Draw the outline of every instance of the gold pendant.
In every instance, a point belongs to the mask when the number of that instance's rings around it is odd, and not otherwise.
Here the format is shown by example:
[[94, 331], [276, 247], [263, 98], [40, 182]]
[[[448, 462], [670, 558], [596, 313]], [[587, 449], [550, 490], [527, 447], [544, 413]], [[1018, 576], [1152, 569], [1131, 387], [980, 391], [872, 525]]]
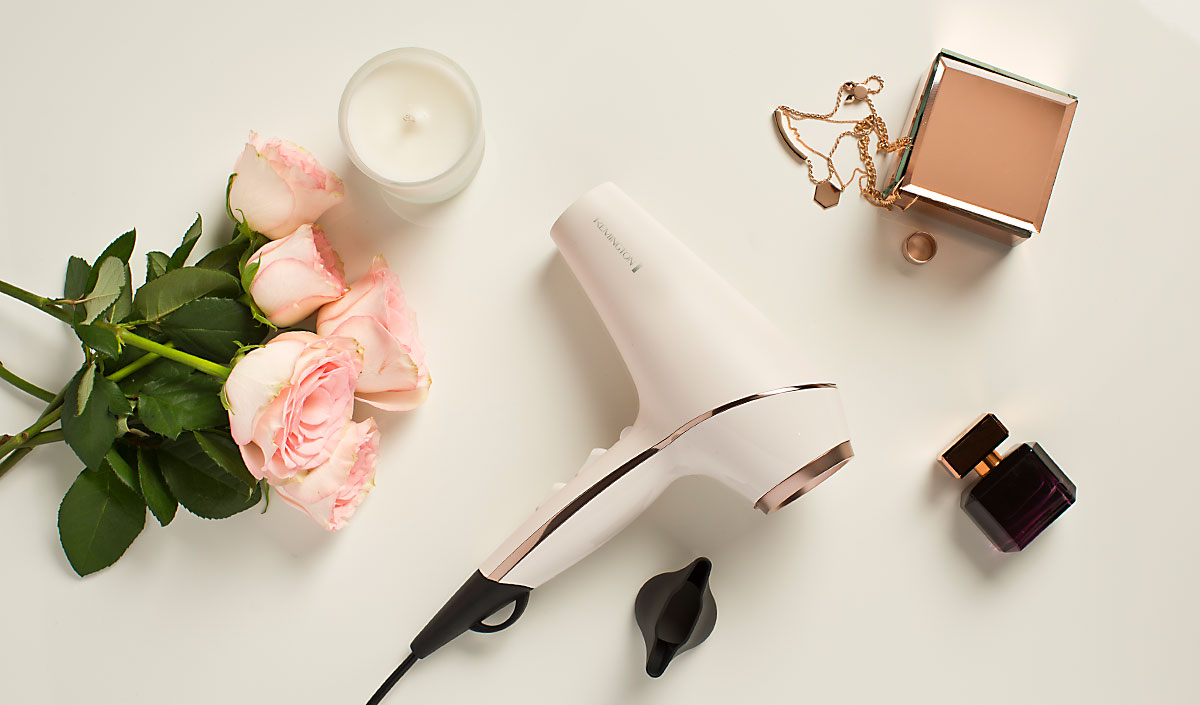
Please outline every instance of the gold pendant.
[[776, 109], [774, 112], [774, 121], [778, 134], [788, 148], [796, 157], [802, 161], [808, 161], [808, 156], [805, 151], [801, 149], [797, 134], [795, 129], [792, 125], [790, 119], [782, 110]]
[[837, 205], [840, 199], [841, 190], [834, 184], [830, 181], [824, 181], [816, 186], [814, 197], [814, 201], [820, 205], [823, 209], [828, 209]]

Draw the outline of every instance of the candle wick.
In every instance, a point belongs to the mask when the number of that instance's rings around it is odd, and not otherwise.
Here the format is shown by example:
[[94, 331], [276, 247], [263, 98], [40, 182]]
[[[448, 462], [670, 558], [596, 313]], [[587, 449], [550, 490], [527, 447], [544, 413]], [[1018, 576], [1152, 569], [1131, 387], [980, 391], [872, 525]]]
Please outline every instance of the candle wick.
[[416, 119], [411, 113], [406, 113], [403, 117], [404, 122], [412, 123], [416, 121]]

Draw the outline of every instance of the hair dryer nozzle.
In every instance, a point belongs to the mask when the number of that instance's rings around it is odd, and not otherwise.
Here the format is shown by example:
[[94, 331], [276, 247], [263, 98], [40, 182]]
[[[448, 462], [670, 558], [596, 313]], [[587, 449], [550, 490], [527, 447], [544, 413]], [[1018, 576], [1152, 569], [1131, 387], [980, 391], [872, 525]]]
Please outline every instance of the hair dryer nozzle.
[[634, 608], [635, 618], [644, 636], [647, 650], [646, 671], [649, 676], [656, 678], [662, 675], [672, 659], [706, 640], [713, 630], [717, 615], [715, 600], [709, 585], [712, 563], [708, 558], [700, 557], [684, 568], [674, 572], [659, 574], [645, 583], [636, 597]]

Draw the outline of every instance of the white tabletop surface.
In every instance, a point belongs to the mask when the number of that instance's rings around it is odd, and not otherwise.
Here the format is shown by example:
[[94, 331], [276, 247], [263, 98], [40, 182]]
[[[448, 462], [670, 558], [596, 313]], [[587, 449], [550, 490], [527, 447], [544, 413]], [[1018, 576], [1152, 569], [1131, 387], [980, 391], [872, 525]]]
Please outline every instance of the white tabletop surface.
[[[57, 294], [69, 253], [93, 258], [112, 236], [136, 225], [140, 252], [171, 247], [199, 210], [212, 245], [226, 232], [223, 185], [249, 129], [300, 141], [346, 179], [348, 199], [322, 221], [356, 277], [376, 250], [388, 254], [418, 312], [436, 384], [423, 409], [386, 419], [378, 487], [345, 531], [329, 535], [284, 505], [214, 523], [183, 513], [165, 530], [152, 521], [117, 566], [79, 580], [58, 548], [55, 511], [80, 464], [64, 446], [40, 449], [0, 481], [0, 700], [11, 703], [363, 703], [428, 618], [545, 494], [634, 418], [636, 394], [605, 331], [548, 238], [549, 224], [585, 189], [615, 180], [809, 350], [842, 386], [857, 458], [816, 492], [768, 519], [709, 482], [679, 483], [615, 541], [535, 593], [523, 621], [498, 636], [467, 635], [419, 665], [394, 692], [393, 703], [1156, 703], [1194, 703], [1200, 581], [1196, 545], [1197, 260], [1195, 175], [1199, 15], [1187, 2], [1009, 3], [402, 2], [22, 3], [8, 8], [0, 54], [0, 235], [0, 279]], [[905, 264], [897, 248], [914, 224], [845, 195], [838, 209], [821, 211], [799, 166], [781, 147], [767, 118], [779, 102], [825, 111], [838, 84], [879, 72], [890, 82], [877, 104], [897, 131], [919, 76], [944, 46], [1081, 96], [1043, 233], [1014, 251], [934, 225], [942, 250], [928, 267]], [[471, 210], [450, 227], [416, 228], [394, 217], [339, 147], [335, 106], [355, 67], [379, 51], [406, 45], [428, 46], [455, 58], [476, 80], [484, 105], [488, 151]], [[997, 412], [1019, 441], [1039, 441], [1078, 485], [1079, 501], [1023, 554], [996, 554], [957, 506], [960, 486], [933, 465], [938, 450], [984, 410]], [[707, 554], [721, 616], [709, 642], [680, 658], [658, 682], [645, 677], [631, 604], [643, 580]], [[63, 326], [7, 299], [0, 302], [0, 361], [47, 387], [63, 384], [81, 360]], [[17, 392], [0, 393], [0, 431], [24, 428], [40, 406]]]

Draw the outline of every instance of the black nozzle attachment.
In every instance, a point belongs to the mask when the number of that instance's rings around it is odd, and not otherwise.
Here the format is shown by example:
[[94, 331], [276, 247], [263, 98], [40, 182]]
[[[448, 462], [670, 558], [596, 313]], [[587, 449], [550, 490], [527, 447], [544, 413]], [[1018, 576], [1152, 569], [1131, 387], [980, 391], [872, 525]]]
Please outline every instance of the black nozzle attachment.
[[[477, 570], [447, 602], [410, 644], [411, 651], [418, 659], [424, 658], [468, 630], [484, 633], [497, 632], [510, 626], [523, 614], [532, 588], [490, 580]], [[513, 613], [500, 624], [487, 624], [483, 621], [509, 604], [514, 604]]]
[[657, 575], [645, 583], [637, 595], [634, 606], [635, 618], [645, 638], [647, 651], [646, 672], [651, 677], [659, 678], [673, 658], [705, 641], [714, 629], [717, 614], [715, 602], [709, 585], [712, 563], [708, 558], [700, 557], [681, 570]]

